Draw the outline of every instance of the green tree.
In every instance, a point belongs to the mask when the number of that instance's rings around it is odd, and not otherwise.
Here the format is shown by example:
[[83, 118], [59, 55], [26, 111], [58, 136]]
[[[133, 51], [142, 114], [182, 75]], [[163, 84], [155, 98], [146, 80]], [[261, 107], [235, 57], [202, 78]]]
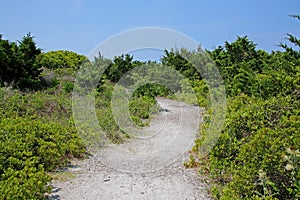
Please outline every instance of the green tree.
[[11, 70], [12, 72], [14, 68], [13, 64], [14, 58], [14, 56], [15, 58], [13, 50], [14, 51], [16, 44], [11, 43], [7, 40], [3, 40], [2, 37], [2, 35], [0, 35], [0, 85], [2, 85], [2, 87], [5, 83], [9, 83], [13, 81], [13, 76], [11, 76]]
[[123, 55], [115, 57], [112, 64], [107, 69], [105, 74], [106, 74], [108, 79], [114, 82], [117, 82], [123, 75], [125, 73], [131, 69], [135, 67], [135, 66], [133, 63], [133, 56], [131, 56], [128, 54], [124, 55], [123, 53]]
[[201, 79], [201, 77], [199, 73], [193, 65], [186, 60], [182, 55], [182, 53], [184, 53], [188, 50], [184, 49], [179, 49], [181, 50], [171, 51], [165, 50], [165, 54], [162, 59], [161, 61], [163, 65], [166, 65], [172, 67], [179, 72], [184, 76], [190, 80]]
[[[294, 56], [298, 59], [300, 58], [300, 53], [299, 55], [300, 50], [296, 50], [295, 48], [291, 47], [286, 44], [281, 43], [279, 46], [283, 48], [290, 54]], [[288, 33], [286, 39], [291, 43], [297, 48], [299, 49], [300, 47], [300, 39], [293, 35]], [[292, 17], [296, 19], [300, 20], [300, 15], [289, 15]]]
[[27, 35], [23, 37], [19, 44], [17, 51], [17, 70], [15, 76], [15, 81], [17, 86], [21, 88], [37, 88], [39, 83], [39, 76], [41, 72], [41, 71], [35, 61], [36, 61], [36, 56], [40, 54], [41, 53], [41, 49], [37, 48], [36, 44], [34, 40], [34, 37], [30, 35], [30, 33], [27, 34]]
[[39, 85], [39, 79], [40, 71], [38, 66], [35, 61], [37, 55], [41, 54], [41, 50], [37, 47], [33, 37], [29, 33], [21, 39], [18, 46], [15, 42], [10, 42], [7, 40], [3, 40], [0, 36], [0, 57], [1, 55], [0, 62], [0, 79], [1, 85], [8, 84], [22, 89], [27, 88], [37, 88]]
[[257, 96], [260, 96], [258, 85], [258, 80], [257, 75], [262, 73], [266, 67], [266, 62], [269, 56], [268, 53], [262, 50], [256, 50], [256, 45], [246, 37], [238, 37], [236, 41], [230, 43], [226, 41], [224, 47], [220, 46], [216, 49], [209, 53], [212, 58], [215, 62], [218, 68], [220, 73], [224, 80], [228, 96], [234, 96], [241, 93]]

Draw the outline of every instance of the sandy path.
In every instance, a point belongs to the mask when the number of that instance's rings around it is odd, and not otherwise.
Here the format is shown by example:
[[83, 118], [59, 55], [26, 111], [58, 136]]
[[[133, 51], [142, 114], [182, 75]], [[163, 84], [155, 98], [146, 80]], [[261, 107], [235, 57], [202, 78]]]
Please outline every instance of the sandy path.
[[76, 178], [70, 179], [64, 182], [60, 181], [54, 181], [53, 184], [55, 190], [51, 195], [51, 199], [86, 199], [90, 200], [99, 199], [122, 199], [130, 200], [143, 199], [158, 200], [162, 199], [171, 200], [179, 200], [209, 199], [205, 189], [205, 185], [200, 181], [196, 171], [193, 169], [184, 169], [183, 162], [188, 160], [188, 151], [191, 147], [196, 134], [200, 120], [200, 111], [198, 107], [191, 106], [183, 103], [162, 98], [158, 98], [158, 102], [163, 110], [153, 118], [149, 127], [144, 128], [137, 138], [133, 138], [121, 145], [110, 145], [88, 159], [79, 162], [75, 168], [70, 168], [69, 171], [76, 174]]

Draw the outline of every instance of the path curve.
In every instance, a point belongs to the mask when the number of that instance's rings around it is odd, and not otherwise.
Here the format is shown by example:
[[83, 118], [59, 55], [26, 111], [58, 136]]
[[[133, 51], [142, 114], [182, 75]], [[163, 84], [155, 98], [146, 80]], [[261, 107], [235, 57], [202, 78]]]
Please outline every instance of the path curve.
[[54, 190], [50, 197], [52, 199], [84, 199], [88, 200], [103, 199], [134, 200], [141, 199], [158, 200], [162, 199], [171, 200], [181, 200], [210, 199], [205, 189], [206, 185], [201, 181], [195, 169], [186, 169], [183, 165], [183, 161], [188, 161], [189, 155], [188, 150], [191, 148], [201, 120], [199, 108], [180, 102], [163, 98], [156, 98], [162, 110], [151, 121], [150, 126], [143, 129], [138, 138], [132, 138], [123, 144], [119, 145], [110, 145], [88, 159], [76, 163], [76, 167], [67, 169], [72, 173], [77, 174], [75, 178], [64, 181], [53, 181], [52, 183]]

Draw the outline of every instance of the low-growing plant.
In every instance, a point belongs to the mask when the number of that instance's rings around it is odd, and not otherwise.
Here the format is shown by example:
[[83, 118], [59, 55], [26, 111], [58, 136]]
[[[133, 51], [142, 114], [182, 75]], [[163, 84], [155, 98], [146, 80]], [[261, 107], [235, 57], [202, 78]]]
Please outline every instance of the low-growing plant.
[[284, 159], [287, 163], [285, 167], [285, 169], [290, 175], [293, 182], [290, 187], [287, 188], [288, 192], [294, 196], [296, 198], [300, 198], [300, 151], [299, 149], [295, 150], [293, 147], [290, 147], [286, 148], [286, 153], [283, 157]]
[[[267, 100], [263, 100], [246, 96], [238, 96], [230, 100], [227, 111], [226, 125], [218, 141], [209, 156], [209, 170], [212, 178], [217, 182], [223, 186], [220, 190], [220, 199], [284, 199], [295, 199], [298, 194], [296, 182], [292, 178], [298, 175], [291, 170], [287, 171], [297, 165], [289, 166], [283, 158], [283, 153], [288, 145], [298, 150], [300, 134], [299, 129], [300, 125], [299, 110], [299, 102], [289, 96], [283, 97], [271, 98]], [[207, 125], [204, 125], [202, 129], [204, 136]], [[201, 146], [202, 140], [197, 140], [198, 146]]]
[[146, 96], [142, 96], [144, 97], [134, 98], [129, 101], [129, 109], [131, 116], [136, 118], [138, 120], [144, 119], [148, 119], [150, 116], [152, 114], [159, 110], [156, 104], [156, 100], [153, 98]]
[[42, 199], [45, 192], [49, 192], [50, 188], [47, 184], [52, 178], [46, 173], [63, 164], [71, 157], [82, 157], [85, 151], [80, 139], [74, 129], [69, 128], [54, 122], [45, 123], [38, 119], [31, 117], [18, 117], [14, 118], [6, 118], [0, 120], [0, 150], [1, 154], [0, 159], [0, 199]]
[[68, 93], [72, 92], [74, 87], [74, 83], [70, 81], [66, 81], [64, 82], [63, 83], [63, 90], [67, 93]]

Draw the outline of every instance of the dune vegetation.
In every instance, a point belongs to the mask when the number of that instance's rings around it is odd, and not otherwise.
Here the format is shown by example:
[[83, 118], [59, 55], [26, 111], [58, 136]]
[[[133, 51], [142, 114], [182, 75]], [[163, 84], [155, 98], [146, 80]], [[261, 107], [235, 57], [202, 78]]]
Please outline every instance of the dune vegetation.
[[[188, 167], [198, 167], [201, 176], [205, 175], [210, 183], [210, 193], [216, 199], [300, 199], [300, 51], [300, 39], [291, 34], [287, 34], [287, 44], [279, 44], [283, 50], [268, 52], [256, 48], [256, 44], [246, 36], [239, 37], [234, 41], [225, 43], [211, 51], [203, 50], [215, 63], [223, 79], [227, 97], [226, 120], [218, 141], [209, 154], [202, 156], [199, 149], [208, 135], [208, 128], [211, 122], [210, 115], [213, 111], [210, 100], [210, 93], [203, 77], [182, 55], [187, 49], [166, 50], [161, 63], [136, 61], [131, 55], [118, 55], [111, 61], [99, 55], [94, 61], [88, 61], [85, 56], [67, 50], [44, 52], [38, 48], [33, 36], [28, 34], [17, 43], [0, 38], [0, 175], [0, 199], [45, 199], [44, 194], [51, 191], [50, 182], [52, 178], [50, 172], [68, 163], [70, 159], [86, 157], [90, 151], [89, 147], [98, 144], [89, 144], [80, 137], [75, 126], [72, 110], [72, 94], [77, 71], [84, 65], [91, 64], [108, 66], [98, 81], [98, 85], [93, 92], [99, 124], [111, 142], [123, 143], [129, 136], [119, 128], [114, 119], [111, 107], [111, 99], [114, 86], [126, 72], [141, 65], [150, 66], [168, 66], [180, 72], [185, 78], [181, 86], [187, 81], [193, 88], [198, 99], [191, 98], [185, 89], [171, 89], [155, 83], [145, 84], [134, 92], [129, 102], [131, 118], [138, 126], [146, 126], [152, 113], [158, 112], [155, 96], [166, 96], [173, 99], [176, 92], [179, 99], [206, 108], [206, 112], [203, 117], [204, 121], [199, 130], [200, 137], [196, 139], [190, 162], [184, 164]], [[153, 70], [152, 75], [160, 72]], [[292, 16], [299, 20], [300, 16]]]

